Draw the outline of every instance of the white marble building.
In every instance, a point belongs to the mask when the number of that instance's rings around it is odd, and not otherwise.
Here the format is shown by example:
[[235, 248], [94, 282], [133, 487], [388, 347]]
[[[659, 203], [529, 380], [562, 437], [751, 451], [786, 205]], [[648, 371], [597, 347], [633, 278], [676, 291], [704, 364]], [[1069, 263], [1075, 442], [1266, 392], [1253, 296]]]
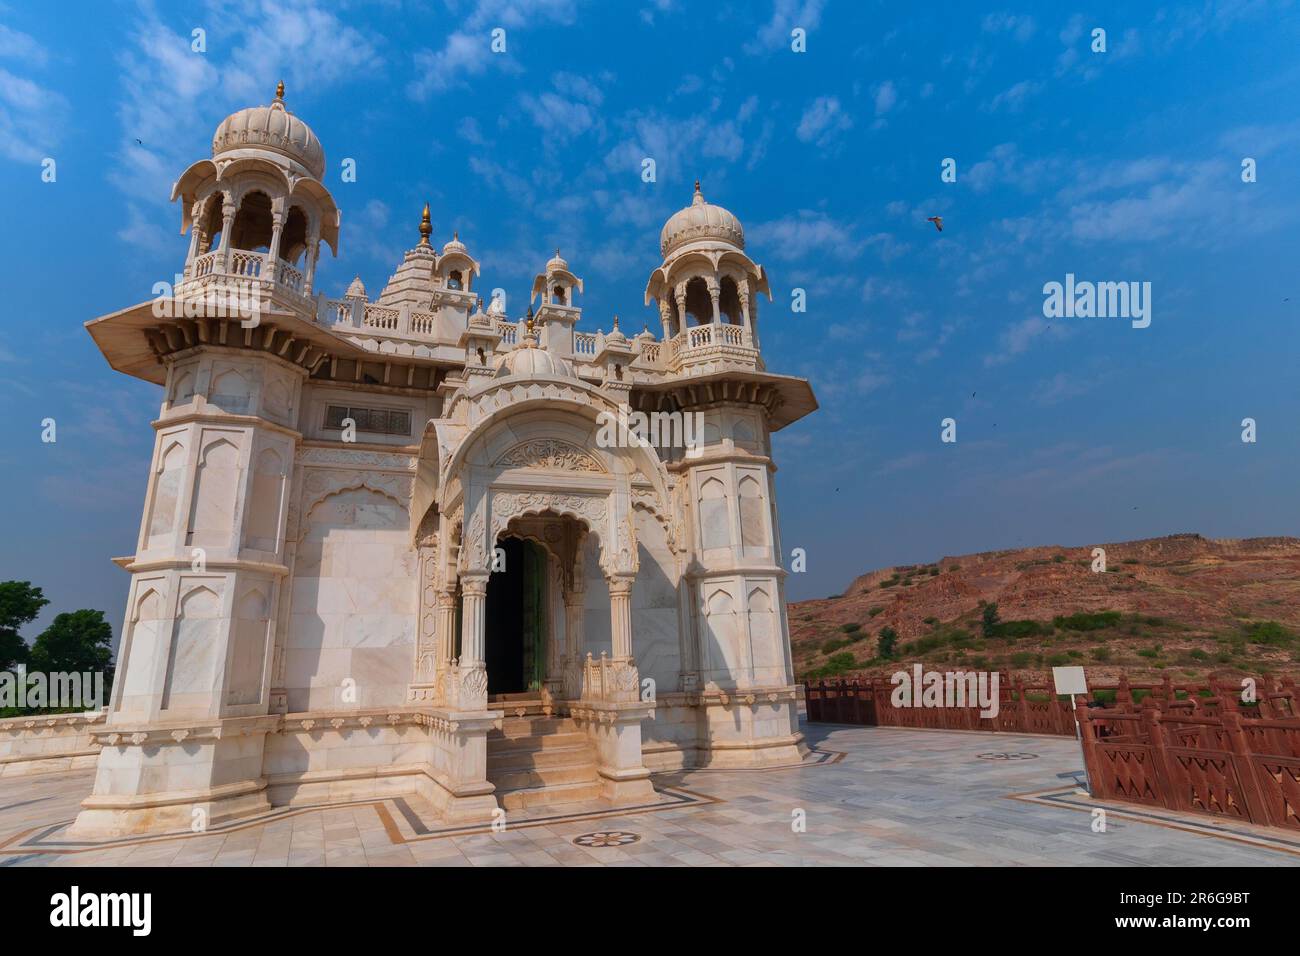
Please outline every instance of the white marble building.
[[[652, 769], [769, 766], [800, 759], [769, 434], [817, 408], [806, 380], [768, 373], [759, 346], [758, 297], [769, 293], [767, 273], [746, 255], [741, 222], [700, 194], [666, 222], [644, 298], [657, 306], [661, 333], [578, 332], [583, 284], [557, 252], [534, 280], [525, 320], [507, 318], [497, 297], [484, 309], [479, 264], [456, 237], [436, 249], [426, 207], [418, 239], [373, 301], [358, 278], [339, 300], [318, 293], [313, 282], [322, 241], [338, 254], [341, 215], [324, 183], [325, 153], [310, 128], [285, 107], [282, 86], [272, 104], [238, 111], [217, 127], [211, 155], [187, 169], [173, 189], [190, 240], [179, 285], [168, 295], [89, 321], [88, 330], [114, 369], [159, 384], [164, 392], [136, 554], [116, 560], [132, 577], [108, 719], [93, 731], [101, 749], [94, 788], [71, 832], [89, 836], [194, 827], [287, 805], [406, 792], [424, 796], [450, 820], [487, 821], [496, 809], [581, 799], [645, 800]], [[639, 411], [701, 423], [696, 445], [640, 443], [610, 422], [636, 426]], [[257, 313], [231, 313], [214, 294], [256, 294]]]

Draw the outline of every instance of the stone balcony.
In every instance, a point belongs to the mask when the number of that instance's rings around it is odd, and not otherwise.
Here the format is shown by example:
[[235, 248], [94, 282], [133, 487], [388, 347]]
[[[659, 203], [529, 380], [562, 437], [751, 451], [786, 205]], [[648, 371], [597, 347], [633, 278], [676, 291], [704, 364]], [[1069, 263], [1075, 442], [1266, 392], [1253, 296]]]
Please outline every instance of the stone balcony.
[[283, 259], [271, 263], [269, 253], [232, 248], [200, 254], [187, 264], [182, 283], [176, 290], [177, 296], [196, 296], [209, 291], [236, 288], [243, 294], [255, 294], [268, 301], [277, 298], [298, 309], [313, 308], [306, 278], [301, 270]]

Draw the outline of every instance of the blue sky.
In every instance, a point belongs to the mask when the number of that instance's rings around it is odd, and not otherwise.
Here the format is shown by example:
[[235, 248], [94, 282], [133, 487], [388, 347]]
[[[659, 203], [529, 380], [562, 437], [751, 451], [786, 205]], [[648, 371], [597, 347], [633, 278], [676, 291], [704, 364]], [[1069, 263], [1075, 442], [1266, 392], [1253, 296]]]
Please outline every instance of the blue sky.
[[[150, 297], [151, 285], [180, 269], [186, 247], [169, 187], [186, 165], [208, 154], [212, 130], [230, 111], [268, 101], [282, 76], [289, 107], [312, 125], [327, 151], [327, 182], [344, 214], [340, 257], [322, 265], [317, 287], [337, 295], [358, 272], [374, 293], [416, 238], [420, 207], [429, 200], [438, 242], [458, 231], [495, 285], [522, 304], [532, 277], [557, 245], [586, 284], [584, 329], [658, 321], [641, 303], [663, 221], [690, 199], [692, 180], [745, 223], [749, 253], [769, 270], [775, 297], [758, 319], [769, 368], [810, 378], [823, 408], [775, 437], [783, 545], [807, 549], [808, 572], [789, 577], [792, 598], [827, 596], [868, 568], [978, 550], [1056, 543], [1077, 545], [1187, 531], [1225, 537], [1299, 533], [1297, 504], [1300, 161], [1300, 18], [1293, 4], [926, 5], [775, 0], [724, 3], [461, 0], [445, 2], [0, 3], [0, 246], [6, 289], [0, 344], [0, 499], [5, 501], [0, 577], [34, 580], [60, 610], [101, 607], [119, 629], [128, 578], [107, 559], [133, 552], [160, 390], [109, 371], [81, 323]], [[1152, 326], [1140, 330], [1117, 318], [1044, 319], [1042, 286], [1069, 273], [1082, 279], [1152, 283]], [[40, 421], [57, 419], [58, 443], [41, 444]], [[1257, 419], [1258, 443], [1241, 443], [1241, 419]], [[957, 443], [940, 443], [942, 418], [957, 419]], [[1241, 182], [1242, 158], [1257, 160], [1258, 182]], [[489, 51], [493, 28], [506, 29], [507, 52]], [[943, 158], [957, 160], [957, 182], [940, 182]], [[57, 182], [41, 182], [42, 158], [57, 160]], [[641, 158], [656, 159], [657, 182], [641, 181]], [[206, 29], [207, 53], [190, 52], [193, 29]], [[342, 159], [356, 160], [357, 182], [340, 182]], [[807, 30], [807, 52], [791, 51], [790, 31]], [[793, 288], [807, 290], [807, 312], [791, 312]], [[1095, 27], [1106, 29], [1107, 52], [1090, 51]]]

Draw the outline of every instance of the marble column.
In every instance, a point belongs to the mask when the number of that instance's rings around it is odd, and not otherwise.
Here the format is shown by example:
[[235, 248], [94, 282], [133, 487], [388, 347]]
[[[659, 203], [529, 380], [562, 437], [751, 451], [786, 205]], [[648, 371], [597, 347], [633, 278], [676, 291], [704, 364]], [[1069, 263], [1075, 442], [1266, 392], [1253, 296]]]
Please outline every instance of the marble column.
[[584, 653], [584, 641], [585, 596], [583, 591], [566, 590], [564, 594], [565, 616], [565, 654], [563, 666], [564, 674], [564, 693], [570, 699], [575, 699], [581, 694], [581, 680], [580, 675]]
[[611, 658], [616, 661], [626, 661], [632, 658], [631, 631], [631, 594], [633, 583], [633, 577], [617, 575], [608, 578], [608, 583], [611, 607]]
[[283, 227], [285, 223], [285, 215], [281, 212], [274, 212], [273, 217], [273, 224], [272, 235], [266, 258], [266, 270], [270, 273], [264, 272], [264, 277], [274, 281], [278, 280], [277, 269]]
[[231, 231], [236, 213], [236, 206], [228, 200], [223, 205], [223, 221], [219, 246], [221, 254], [221, 272], [225, 274], [229, 273], [230, 263]]
[[303, 296], [310, 297], [313, 288], [314, 274], [319, 253], [320, 241], [319, 237], [314, 234], [308, 239], [308, 258], [304, 283]]
[[460, 664], [462, 669], [473, 666], [485, 666], [485, 605], [488, 576], [486, 572], [463, 573], [461, 577], [462, 599], [462, 623]]

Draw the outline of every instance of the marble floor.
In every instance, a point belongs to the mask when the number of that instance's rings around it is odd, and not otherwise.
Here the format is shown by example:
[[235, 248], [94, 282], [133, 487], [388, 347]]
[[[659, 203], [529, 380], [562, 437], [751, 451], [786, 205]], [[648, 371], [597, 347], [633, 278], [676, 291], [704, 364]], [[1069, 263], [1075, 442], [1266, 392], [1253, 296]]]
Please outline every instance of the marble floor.
[[408, 797], [279, 810], [258, 819], [194, 834], [176, 834], [92, 844], [70, 842], [62, 834], [92, 782], [90, 771], [0, 779], [0, 866], [413, 866], [573, 865], [578, 866], [874, 865], [939, 866], [1012, 865], [1201, 865], [1300, 866], [1300, 833], [1222, 824], [1215, 820], [1121, 805], [1106, 806], [1105, 832], [1095, 831], [1093, 804], [1079, 786], [1081, 761], [1076, 742], [1062, 738], [805, 724], [813, 751], [801, 766], [761, 771], [689, 771], [655, 775], [657, 798], [641, 806], [612, 810], [595, 802], [511, 813], [504, 829], [442, 827], [424, 802]]

